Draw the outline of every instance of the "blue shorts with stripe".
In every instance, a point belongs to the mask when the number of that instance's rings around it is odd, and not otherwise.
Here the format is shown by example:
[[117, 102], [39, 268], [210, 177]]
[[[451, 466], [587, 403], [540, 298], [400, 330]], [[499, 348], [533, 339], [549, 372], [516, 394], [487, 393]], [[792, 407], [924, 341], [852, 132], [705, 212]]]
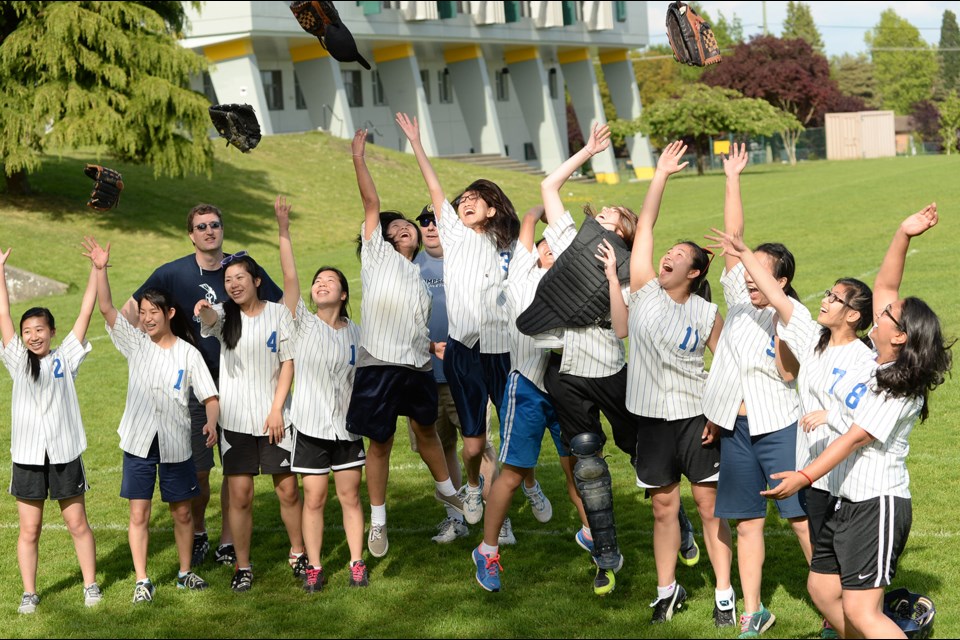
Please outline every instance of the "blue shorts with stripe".
[[560, 428], [550, 397], [533, 383], [517, 371], [512, 371], [508, 376], [500, 413], [502, 417], [500, 428], [501, 445], [499, 459], [501, 463], [524, 469], [536, 467], [545, 431], [549, 431], [559, 456], [566, 457], [570, 455], [569, 450], [562, 444]]

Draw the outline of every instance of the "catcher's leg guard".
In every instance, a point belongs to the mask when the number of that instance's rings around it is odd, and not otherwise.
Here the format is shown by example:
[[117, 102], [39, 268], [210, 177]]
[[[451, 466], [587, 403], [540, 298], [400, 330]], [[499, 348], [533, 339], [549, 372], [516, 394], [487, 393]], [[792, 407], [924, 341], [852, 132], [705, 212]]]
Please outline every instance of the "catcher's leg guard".
[[604, 459], [599, 455], [602, 447], [602, 439], [595, 433], [583, 433], [571, 439], [571, 451], [578, 459], [573, 470], [576, 487], [581, 497], [594, 543], [594, 552], [598, 567], [605, 569], [619, 569], [621, 559], [617, 540], [613, 508], [612, 482], [608, 466]]

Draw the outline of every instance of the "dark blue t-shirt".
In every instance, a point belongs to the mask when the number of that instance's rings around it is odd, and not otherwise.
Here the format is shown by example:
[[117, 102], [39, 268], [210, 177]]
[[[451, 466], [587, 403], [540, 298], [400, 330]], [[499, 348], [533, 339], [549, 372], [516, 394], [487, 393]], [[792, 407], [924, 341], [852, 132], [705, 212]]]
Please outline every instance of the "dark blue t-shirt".
[[[139, 302], [144, 291], [149, 288], [164, 289], [172, 295], [175, 302], [185, 314], [191, 315], [197, 302], [203, 298], [212, 304], [222, 303], [228, 298], [224, 285], [224, 269], [220, 267], [214, 271], [205, 270], [199, 267], [194, 253], [160, 266], [132, 296]], [[193, 315], [193, 322], [188, 323], [196, 339], [205, 362], [216, 380], [218, 376], [219, 368], [220, 343], [216, 337], [200, 338], [200, 318]], [[260, 291], [261, 299], [273, 302], [282, 302], [283, 292], [260, 267], [261, 284]]]

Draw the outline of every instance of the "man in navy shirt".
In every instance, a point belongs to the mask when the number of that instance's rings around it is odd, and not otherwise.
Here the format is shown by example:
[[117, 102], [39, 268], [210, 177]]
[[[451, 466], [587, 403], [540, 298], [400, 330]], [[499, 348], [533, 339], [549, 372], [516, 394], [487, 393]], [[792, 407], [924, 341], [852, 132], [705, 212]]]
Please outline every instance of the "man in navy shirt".
[[[199, 204], [190, 210], [187, 219], [187, 232], [195, 248], [194, 253], [160, 266], [134, 294], [121, 311], [134, 327], [139, 326], [139, 301], [145, 289], [158, 288], [168, 291], [182, 312], [191, 315], [197, 302], [204, 298], [212, 304], [221, 303], [228, 298], [224, 286], [224, 269], [222, 265], [225, 255], [222, 249], [224, 230], [221, 211], [213, 205]], [[206, 447], [202, 428], [206, 420], [205, 407], [190, 393], [190, 407], [194, 461], [201, 493], [192, 503], [194, 529], [193, 566], [202, 564], [209, 549], [209, 542], [205, 524], [205, 511], [210, 498], [209, 474], [214, 465], [213, 450]], [[219, 378], [220, 343], [215, 337], [201, 338], [199, 319], [194, 317], [190, 325], [205, 362], [216, 382]], [[228, 564], [235, 562], [231, 534], [226, 517], [229, 503], [227, 483], [223, 482], [221, 488], [221, 511], [224, 515], [220, 543], [215, 555], [216, 561]], [[261, 299], [277, 302], [281, 301], [283, 292], [261, 268]]]

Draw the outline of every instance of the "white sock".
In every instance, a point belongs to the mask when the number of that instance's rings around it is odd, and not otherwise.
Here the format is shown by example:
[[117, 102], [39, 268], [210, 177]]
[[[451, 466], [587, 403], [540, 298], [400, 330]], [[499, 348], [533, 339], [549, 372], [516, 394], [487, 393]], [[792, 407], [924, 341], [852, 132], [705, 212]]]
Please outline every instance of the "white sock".
[[657, 590], [659, 599], [665, 599], [669, 598], [674, 591], [676, 587], [676, 580], [669, 585], [664, 587], [658, 585]]
[[448, 518], [456, 520], [462, 523], [464, 519], [463, 515], [456, 511], [452, 506], [446, 505], [445, 507], [447, 514]]
[[524, 493], [529, 496], [529, 495], [533, 495], [537, 493], [540, 489], [539, 483], [540, 482], [536, 481], [533, 487], [528, 489], [526, 485], [522, 483]]
[[482, 542], [479, 546], [480, 553], [485, 556], [498, 555], [499, 546], [491, 546], [486, 544]]
[[715, 589], [715, 601], [718, 608], [722, 610], [729, 610], [734, 608], [735, 602], [735, 593], [732, 586], [724, 590]]
[[451, 496], [456, 494], [456, 490], [453, 485], [453, 484], [449, 477], [447, 480], [440, 482], [435, 481], [436, 488], [439, 493], [444, 496]]
[[371, 504], [371, 526], [385, 526], [387, 519], [385, 504], [377, 506]]

